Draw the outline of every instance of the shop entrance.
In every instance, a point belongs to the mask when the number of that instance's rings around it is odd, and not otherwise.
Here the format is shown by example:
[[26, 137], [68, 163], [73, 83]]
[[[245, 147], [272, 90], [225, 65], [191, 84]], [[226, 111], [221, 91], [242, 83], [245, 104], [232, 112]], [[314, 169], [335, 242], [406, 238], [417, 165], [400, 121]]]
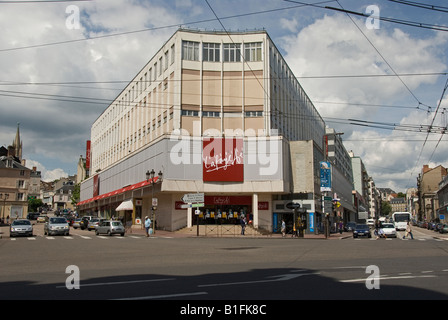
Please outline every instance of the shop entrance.
[[207, 205], [203, 208], [200, 208], [200, 212], [199, 215], [194, 214], [194, 210], [193, 208], [192, 221], [192, 225], [196, 225], [199, 221], [199, 224], [215, 224], [220, 225], [227, 224], [232, 225], [232, 224], [236, 225], [240, 224], [240, 220], [243, 215], [246, 219], [247, 223], [253, 220], [252, 210], [250, 205], [245, 206], [243, 205]]
[[294, 230], [294, 221], [295, 223], [294, 213], [290, 212], [286, 213], [285, 212], [281, 213], [273, 213], [273, 233], [281, 233], [281, 227], [283, 219], [285, 221], [286, 229], [286, 234], [292, 235]]

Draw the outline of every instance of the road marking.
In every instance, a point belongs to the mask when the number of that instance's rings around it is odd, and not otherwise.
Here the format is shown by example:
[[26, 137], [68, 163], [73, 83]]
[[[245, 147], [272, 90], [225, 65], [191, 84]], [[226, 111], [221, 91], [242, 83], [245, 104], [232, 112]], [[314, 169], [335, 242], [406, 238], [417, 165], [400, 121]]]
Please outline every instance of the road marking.
[[16, 238], [11, 238], [10, 237], [11, 241], [16, 241]]
[[188, 296], [202, 295], [206, 295], [209, 293], [207, 292], [195, 292], [191, 293], [186, 293], [170, 294], [166, 295], [150, 296], [139, 297], [125, 298], [111, 299], [114, 300], [138, 300], [157, 299], [162, 299], [179, 297]]
[[286, 274], [267, 277], [270, 278], [277, 278], [275, 279], [260, 280], [248, 281], [237, 282], [223, 283], [208, 284], [202, 285], [198, 285], [198, 287], [209, 287], [222, 286], [248, 284], [260, 283], [273, 282], [289, 280], [299, 277], [307, 275], [314, 275], [319, 274], [321, 273], [311, 272], [313, 273], [293, 274]]
[[[102, 286], [111, 285], [120, 285], [125, 284], [140, 283], [149, 282], [168, 281], [175, 280], [175, 278], [166, 278], [162, 279], [140, 280], [125, 281], [111, 282], [95, 283], [85, 284], [81, 284], [80, 287]], [[66, 288], [66, 286], [65, 285], [61, 286], [63, 285], [59, 286], [56, 286], [56, 288]]]
[[73, 237], [69, 236], [64, 236], [65, 239], [73, 239]]
[[[403, 275], [405, 276], [379, 277], [378, 281], [379, 280], [385, 280], [404, 279], [425, 278], [433, 278], [437, 276], [431, 275], [425, 275], [417, 276], [407, 275]], [[338, 281], [341, 282], [347, 283], [354, 282], [364, 282], [368, 279], [364, 278], [360, 278], [358, 279], [340, 280]]]
[[56, 238], [52, 237], [48, 236], [48, 237], [45, 238], [47, 239], [54, 240]]
[[80, 235], [81, 238], [86, 239], [93, 239], [91, 237], [85, 236]]

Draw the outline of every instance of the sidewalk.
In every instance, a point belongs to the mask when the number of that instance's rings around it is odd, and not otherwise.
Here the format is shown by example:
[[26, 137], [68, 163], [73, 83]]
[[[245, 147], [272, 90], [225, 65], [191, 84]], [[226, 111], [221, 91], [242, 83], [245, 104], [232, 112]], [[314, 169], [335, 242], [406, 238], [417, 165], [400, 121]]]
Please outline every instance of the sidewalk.
[[[151, 237], [160, 237], [183, 238], [208, 238], [206, 237], [213, 238], [222, 237], [231, 238], [253, 238], [264, 239], [262, 238], [270, 239], [292, 239], [291, 234], [287, 235], [283, 238], [281, 234], [275, 234], [271, 233], [263, 235], [246, 232], [246, 235], [236, 234], [224, 234], [220, 235], [212, 234], [205, 235], [202, 230], [197, 237], [197, 228], [195, 227], [180, 229], [182, 230], [174, 231], [156, 230], [155, 234], [152, 234]], [[328, 239], [329, 240], [339, 240], [352, 237], [352, 232], [343, 232], [342, 234], [338, 233], [332, 233]], [[314, 235], [316, 234], [305, 234], [303, 238], [294, 237], [294, 239], [326, 239], [324, 234]], [[145, 229], [138, 228], [134, 228], [127, 231], [127, 235], [145, 235]]]

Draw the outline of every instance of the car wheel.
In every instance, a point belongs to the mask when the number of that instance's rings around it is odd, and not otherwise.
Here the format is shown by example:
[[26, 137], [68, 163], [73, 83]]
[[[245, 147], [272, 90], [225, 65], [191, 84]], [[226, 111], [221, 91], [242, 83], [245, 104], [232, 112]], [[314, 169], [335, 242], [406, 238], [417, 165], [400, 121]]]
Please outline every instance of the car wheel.
[[123, 238], [124, 234], [124, 233], [122, 233], [121, 235]]
[[98, 229], [97, 231], [96, 229], [95, 233], [98, 237], [99, 234]]
[[110, 231], [109, 229], [107, 232], [108, 237], [109, 236], [113, 236], [112, 235]]

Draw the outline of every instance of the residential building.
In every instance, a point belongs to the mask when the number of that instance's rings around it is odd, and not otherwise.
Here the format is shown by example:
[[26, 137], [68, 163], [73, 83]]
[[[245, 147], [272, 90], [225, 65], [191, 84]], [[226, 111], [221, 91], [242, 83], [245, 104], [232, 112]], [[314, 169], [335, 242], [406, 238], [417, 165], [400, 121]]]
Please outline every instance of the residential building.
[[[318, 183], [316, 164], [323, 160], [323, 140], [325, 125], [322, 119], [266, 31], [230, 32], [216, 32], [179, 29], [160, 49], [92, 125], [91, 133], [90, 176], [81, 183], [81, 200], [79, 204], [80, 212], [119, 217], [132, 225], [138, 225], [147, 214], [157, 216], [157, 227], [173, 230], [192, 225], [198, 219], [209, 223], [221, 222], [234, 223], [240, 215], [246, 215], [256, 227], [275, 230], [277, 210], [283, 210], [287, 202], [306, 199], [314, 217], [321, 214], [320, 194], [316, 194], [314, 186]], [[191, 210], [182, 208], [181, 198], [185, 193], [205, 193], [204, 205], [197, 216]], [[302, 162], [310, 175], [311, 188], [307, 185], [298, 186], [291, 174], [298, 162]], [[291, 141], [307, 141], [306, 154], [292, 152]], [[119, 204], [130, 203], [129, 210], [120, 211]], [[289, 209], [287, 213], [290, 221], [294, 220]], [[156, 177], [145, 176], [153, 171]], [[160, 171], [162, 180], [156, 176]]]
[[0, 151], [0, 203], [1, 213], [0, 211], [2, 221], [7, 221], [7, 218], [11, 219], [26, 218], [28, 211], [28, 189], [30, 182], [31, 170], [25, 167], [25, 161], [22, 157], [22, 143], [20, 139], [19, 124], [14, 141], [8, 148], [2, 147]]
[[418, 220], [434, 221], [437, 217], [437, 211], [439, 208], [439, 203], [437, 195], [439, 188], [439, 184], [447, 175], [447, 169], [440, 165], [439, 165], [434, 168], [430, 168], [429, 165], [424, 165], [417, 179], [417, 183], [419, 203]]
[[349, 152], [352, 161], [353, 177], [354, 193], [353, 191], [354, 201], [358, 209], [357, 216], [356, 220], [365, 220], [371, 217], [370, 206], [370, 202], [369, 183], [368, 185], [369, 177], [367, 171], [364, 164], [362, 160], [359, 156], [354, 155], [353, 151]]

